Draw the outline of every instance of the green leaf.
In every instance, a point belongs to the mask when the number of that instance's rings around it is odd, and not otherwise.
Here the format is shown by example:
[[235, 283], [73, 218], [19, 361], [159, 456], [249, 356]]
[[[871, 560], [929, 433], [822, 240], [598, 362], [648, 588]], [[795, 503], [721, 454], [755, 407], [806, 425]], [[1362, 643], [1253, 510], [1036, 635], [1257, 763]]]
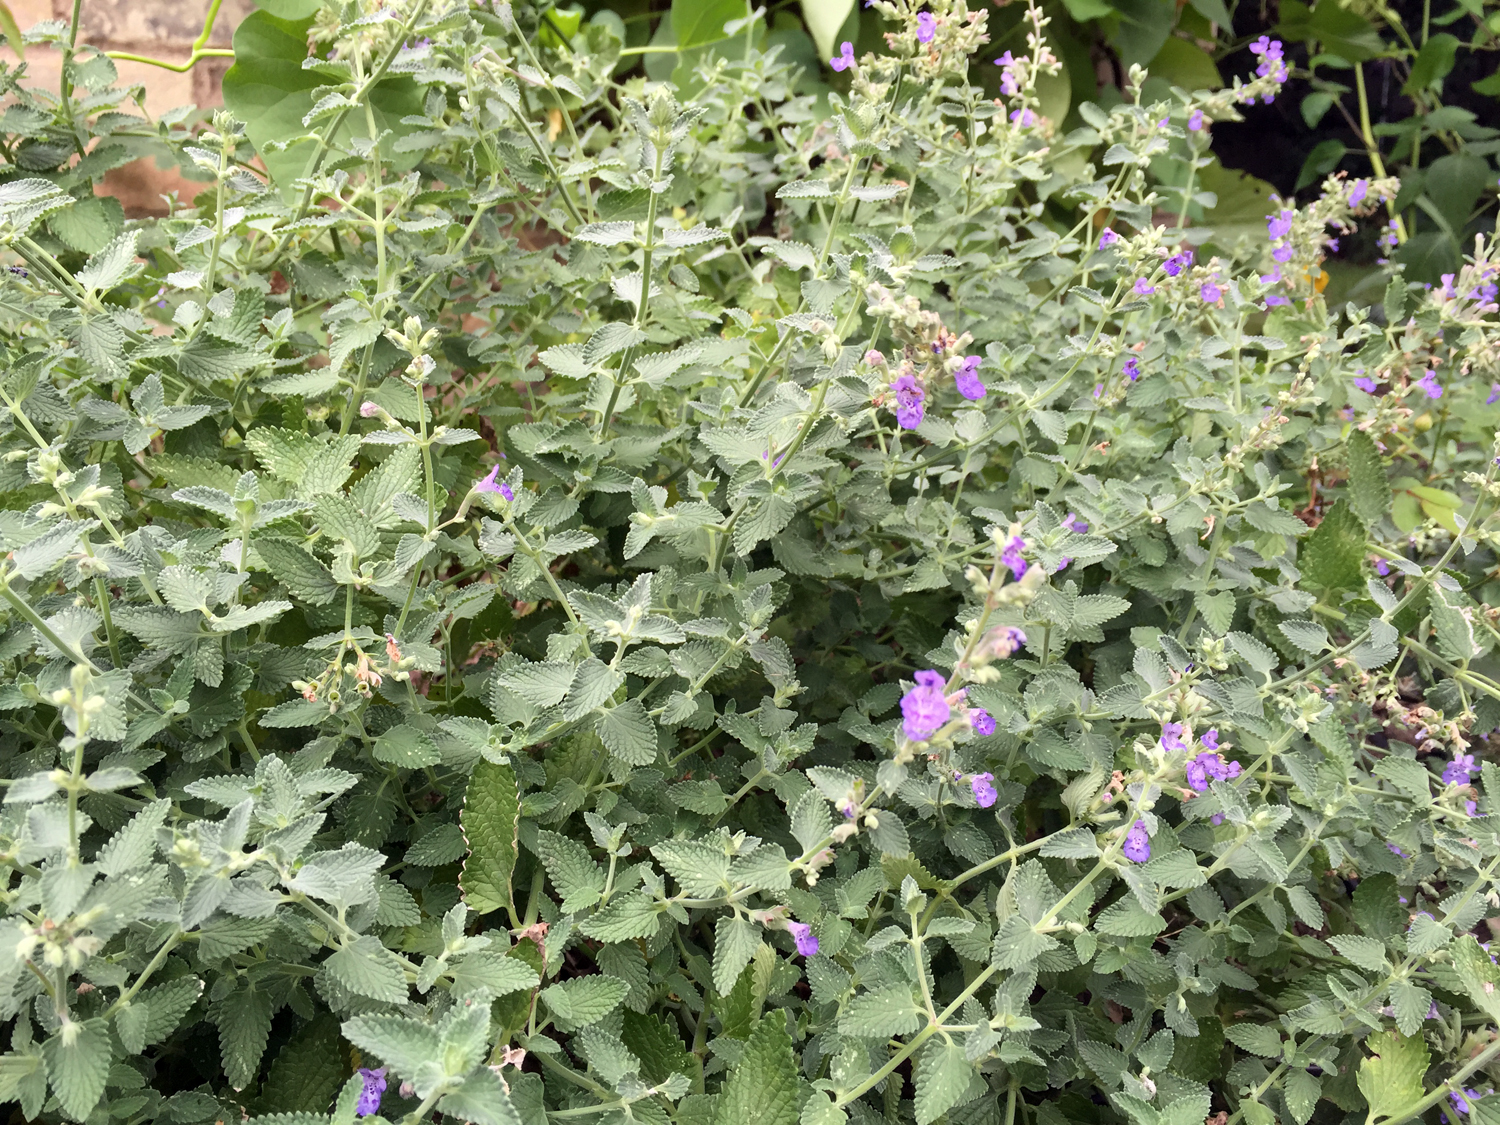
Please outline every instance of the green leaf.
[[1224, 1036], [1241, 1049], [1264, 1058], [1281, 1058], [1283, 1048], [1281, 1036], [1275, 1027], [1246, 1023], [1231, 1023], [1224, 1027]]
[[259, 1114], [300, 1112], [322, 1114], [332, 1102], [349, 1072], [349, 1061], [341, 1045], [338, 1022], [331, 1014], [323, 1013], [295, 1033], [271, 1062], [255, 1109]]
[[60, 1033], [47, 1040], [42, 1046], [49, 1082], [64, 1114], [71, 1119], [80, 1122], [87, 1118], [103, 1094], [111, 1062], [110, 1040], [103, 1020], [92, 1020], [76, 1027], [76, 1034], [70, 1037]]
[[283, 584], [293, 596], [310, 605], [317, 606], [329, 603], [339, 594], [341, 587], [334, 579], [328, 568], [299, 546], [288, 540], [271, 537], [252, 538], [253, 548], [271, 575]]
[[839, 1018], [838, 1029], [844, 1035], [883, 1039], [911, 1033], [921, 1025], [921, 1019], [909, 988], [896, 985], [890, 985], [857, 995], [845, 1006]]
[[749, 17], [749, 8], [746, 0], [673, 0], [671, 8], [671, 24], [679, 51], [726, 39], [725, 23]]
[[1472, 935], [1464, 934], [1452, 947], [1453, 963], [1456, 974], [1474, 1003], [1494, 1021], [1500, 1021], [1500, 966], [1494, 963]]
[[423, 1066], [437, 1067], [441, 1065], [442, 1045], [437, 1030], [429, 1024], [398, 1016], [364, 1015], [345, 1021], [341, 1029], [344, 1037], [361, 1050], [370, 1053], [394, 1070], [399, 1077], [412, 1079]]
[[138, 1002], [143, 1002], [148, 1006], [149, 1014], [143, 1034], [143, 1045], [150, 1046], [165, 1040], [177, 1027], [184, 1015], [200, 997], [204, 989], [204, 983], [195, 976], [185, 976], [146, 990], [138, 996]]
[[714, 989], [722, 995], [728, 993], [761, 944], [759, 929], [743, 916], [720, 916], [715, 926], [715, 941], [713, 967]]
[[713, 1125], [798, 1125], [799, 1072], [794, 1059], [791, 1039], [787, 1032], [785, 1013], [775, 1008], [759, 1020], [753, 1030], [736, 1066], [732, 1068], [718, 1099]]
[[1361, 968], [1374, 972], [1386, 972], [1389, 968], [1384, 942], [1366, 936], [1345, 934], [1330, 936], [1329, 941], [1342, 955]]
[[565, 915], [588, 909], [598, 902], [605, 884], [605, 873], [595, 862], [583, 845], [572, 839], [547, 830], [539, 830], [535, 849], [555, 888], [562, 897], [561, 909]]
[[464, 1079], [462, 1086], [441, 1098], [436, 1106], [441, 1112], [458, 1121], [470, 1122], [474, 1125], [524, 1125], [513, 1104], [499, 1075], [488, 1067], [481, 1066], [470, 1072]]
[[514, 915], [512, 878], [518, 855], [517, 836], [520, 820], [520, 798], [513, 767], [480, 760], [467, 786], [460, 821], [469, 853], [464, 862], [459, 882], [463, 898], [476, 913], [483, 914], [505, 907]]
[[[314, 90], [329, 83], [329, 76], [316, 69], [303, 69], [311, 18], [292, 22], [263, 10], [251, 12], [236, 28], [234, 35], [235, 62], [221, 80], [225, 106], [246, 125], [246, 133], [288, 202], [301, 195], [293, 180], [307, 174], [316, 146], [312, 143], [297, 144], [280, 151], [269, 148], [270, 142], [284, 142], [326, 130], [332, 121], [326, 119], [309, 128], [302, 120], [314, 107]], [[378, 82], [368, 97], [377, 135], [390, 129], [380, 146], [388, 167], [402, 173], [415, 165], [420, 154], [395, 152], [395, 143], [415, 128], [402, 123], [402, 117], [423, 113], [421, 89], [408, 77], [394, 77]], [[354, 138], [370, 138], [364, 111], [347, 113], [333, 137], [335, 144], [346, 148]]]
[[235, 992], [214, 1004], [210, 1014], [219, 1029], [220, 1052], [225, 1073], [234, 1089], [241, 1090], [255, 1078], [266, 1046], [271, 1024], [272, 1005], [270, 996], [250, 987]]
[[1346, 498], [1341, 498], [1324, 516], [1321, 522], [1300, 544], [1297, 563], [1312, 586], [1327, 590], [1354, 589], [1362, 583], [1362, 563], [1366, 546], [1366, 533], [1363, 525]]
[[1477, 640], [1473, 617], [1475, 609], [1463, 603], [1462, 595], [1448, 591], [1435, 584], [1428, 591], [1428, 606], [1439, 648], [1446, 657], [1457, 662], [1466, 662], [1481, 654], [1483, 650]]
[[442, 759], [441, 754], [429, 736], [424, 732], [409, 724], [400, 724], [384, 732], [376, 738], [371, 749], [371, 755], [377, 761], [409, 769], [415, 769], [438, 764]]
[[0, 1], [0, 30], [3, 34], [8, 44], [19, 60], [24, 61], [24, 38], [10, 7], [6, 4]]
[[1305, 1125], [1310, 1119], [1322, 1094], [1322, 1085], [1320, 1080], [1304, 1069], [1294, 1067], [1289, 1070], [1284, 1080], [1283, 1089], [1289, 1113], [1296, 1125]]
[[1050, 935], [1038, 933], [1026, 919], [1019, 915], [1012, 915], [1002, 924], [993, 941], [991, 957], [992, 963], [999, 969], [1014, 969], [1031, 962], [1042, 953], [1057, 947], [1059, 942]]
[[1435, 87], [1440, 88], [1444, 78], [1453, 70], [1460, 41], [1453, 35], [1446, 33], [1434, 33], [1422, 46], [1416, 58], [1412, 61], [1408, 80], [1401, 89], [1403, 93], [1409, 95], [1423, 93]]
[[595, 725], [595, 729], [601, 740], [612, 755], [628, 765], [645, 766], [654, 761], [658, 751], [656, 725], [639, 699], [632, 699], [601, 713]]
[[915, 1075], [915, 1112], [917, 1125], [929, 1125], [945, 1114], [963, 1098], [976, 1072], [960, 1042], [934, 1037], [922, 1050], [916, 1062]]
[[1365, 1047], [1373, 1053], [1361, 1061], [1356, 1083], [1369, 1104], [1370, 1118], [1396, 1115], [1424, 1097], [1423, 1078], [1431, 1061], [1424, 1038], [1420, 1034], [1406, 1037], [1393, 1030], [1372, 1033], [1365, 1039]]
[[650, 895], [643, 891], [636, 891], [613, 899], [603, 909], [586, 920], [579, 928], [585, 935], [607, 943], [653, 937], [659, 929], [661, 915]]
[[140, 230], [131, 230], [116, 237], [106, 247], [90, 257], [85, 265], [75, 276], [79, 284], [94, 292], [112, 289], [123, 280], [136, 264], [136, 248], [140, 235]]
[[451, 969], [455, 995], [465, 998], [483, 990], [496, 997], [533, 988], [540, 980], [536, 971], [522, 959], [490, 950], [481, 950], [468, 954]]
[[1350, 435], [1347, 445], [1349, 468], [1350, 497], [1355, 513], [1368, 525], [1376, 524], [1391, 508], [1392, 493], [1383, 463], [1372, 438], [1363, 430], [1354, 430]]
[[541, 991], [540, 996], [554, 1016], [559, 1030], [567, 1032], [598, 1022], [619, 1006], [629, 991], [626, 982], [610, 976], [594, 974], [575, 978], [549, 986]]
[[801, 0], [801, 8], [804, 22], [820, 55], [826, 58], [836, 54], [839, 32], [855, 8], [855, 0]]
[[357, 995], [390, 1003], [404, 1002], [408, 995], [407, 982], [401, 965], [375, 936], [365, 935], [337, 951], [324, 961], [323, 967], [340, 986]]

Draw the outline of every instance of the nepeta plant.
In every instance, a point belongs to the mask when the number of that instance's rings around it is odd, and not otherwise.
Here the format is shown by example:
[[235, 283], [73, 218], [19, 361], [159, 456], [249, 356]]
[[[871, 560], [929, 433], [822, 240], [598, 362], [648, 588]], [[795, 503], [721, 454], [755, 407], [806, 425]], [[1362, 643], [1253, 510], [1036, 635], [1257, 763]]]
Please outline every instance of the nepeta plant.
[[[1, 1091], [29, 1121], [330, 1123], [670, 1121], [685, 1125], [1099, 1121], [1183, 1125], [1489, 1114], [1500, 1005], [1486, 916], [1500, 905], [1495, 641], [1497, 261], [1490, 237], [1440, 290], [1390, 280], [1380, 307], [1327, 307], [1319, 264], [1331, 240], [1394, 197], [1394, 181], [1330, 179], [1312, 205], [1278, 204], [1264, 227], [1183, 228], [1157, 196], [1151, 167], [1170, 142], [1279, 89], [1279, 54], [1230, 89], [1127, 101], [1064, 134], [1036, 94], [1053, 61], [1041, 10], [995, 101], [968, 79], [987, 19], [958, 0], [874, 0], [890, 29], [886, 55], [840, 54], [842, 88], [823, 97], [749, 13], [677, 11], [678, 85], [628, 76], [616, 23], [438, 0], [325, 6], [289, 1], [247, 17], [211, 128], [132, 116], [108, 62], [46, 23], [28, 41], [65, 56], [60, 97], [8, 71], [0, 236], [16, 264], [4, 279], [0, 441], [5, 923], [0, 942]], [[102, 170], [142, 151], [176, 156], [205, 186], [161, 219], [130, 222], [92, 190]]]

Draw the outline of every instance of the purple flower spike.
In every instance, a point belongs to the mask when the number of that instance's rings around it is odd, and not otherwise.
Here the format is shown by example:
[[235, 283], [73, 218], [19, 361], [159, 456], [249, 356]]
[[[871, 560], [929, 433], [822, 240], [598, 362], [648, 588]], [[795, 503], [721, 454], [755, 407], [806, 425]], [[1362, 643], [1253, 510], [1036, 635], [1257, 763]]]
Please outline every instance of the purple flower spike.
[[1168, 722], [1163, 724], [1162, 733], [1159, 741], [1162, 749], [1167, 752], [1178, 752], [1185, 751], [1187, 747], [1182, 738], [1184, 731], [1184, 724]]
[[891, 385], [897, 400], [897, 420], [901, 427], [909, 430], [917, 428], [923, 420], [925, 409], [924, 405], [925, 391], [912, 374], [903, 374]]
[[810, 958], [819, 952], [819, 939], [811, 933], [811, 925], [791, 921], [787, 922], [787, 929], [793, 934], [798, 954]]
[[936, 35], [936, 18], [932, 13], [923, 12], [918, 15], [918, 21], [917, 40], [922, 43], [930, 43]]
[[1284, 238], [1291, 230], [1294, 212], [1287, 210], [1283, 210], [1277, 215], [1268, 217], [1267, 221], [1268, 237], [1273, 240]]
[[1001, 555], [1001, 562], [1011, 570], [1015, 579], [1019, 580], [1024, 576], [1028, 568], [1028, 564], [1022, 554], [1025, 543], [1020, 537], [1013, 537]]
[[1102, 250], [1120, 241], [1120, 236], [1110, 228], [1106, 227], [1102, 232], [1099, 239], [1099, 249]]
[[910, 741], [925, 741], [938, 731], [950, 718], [951, 710], [945, 695], [946, 680], [940, 672], [929, 670], [915, 672], [916, 686], [901, 699], [904, 734]]
[[1163, 267], [1168, 276], [1175, 277], [1194, 264], [1194, 251], [1187, 250], [1174, 255], [1166, 260]]
[[993, 734], [996, 728], [995, 720], [985, 709], [972, 709], [969, 716], [971, 725], [975, 733], [981, 736], [987, 736]]
[[985, 396], [986, 390], [977, 373], [982, 357], [978, 356], [966, 356], [963, 365], [954, 372], [954, 379], [958, 390], [966, 399], [976, 400]]
[[356, 1104], [356, 1115], [362, 1117], [369, 1116], [378, 1112], [387, 1084], [385, 1068], [372, 1069], [368, 1068], [360, 1068], [357, 1073], [362, 1077], [364, 1085]]
[[1135, 863], [1144, 863], [1150, 859], [1151, 851], [1147, 829], [1144, 821], [1138, 819], [1130, 829], [1121, 850], [1125, 857]]
[[990, 808], [996, 803], [998, 795], [992, 784], [993, 780], [993, 774], [987, 772], [973, 775], [970, 779], [970, 785], [972, 793], [976, 801], [981, 808]]
[[1477, 769], [1473, 754], [1458, 754], [1445, 766], [1442, 776], [1443, 784], [1452, 785], [1466, 785], [1470, 783], [1471, 773]]
[[852, 42], [845, 41], [841, 45], [841, 54], [830, 60], [830, 65], [833, 70], [841, 72], [854, 66], [855, 60]]

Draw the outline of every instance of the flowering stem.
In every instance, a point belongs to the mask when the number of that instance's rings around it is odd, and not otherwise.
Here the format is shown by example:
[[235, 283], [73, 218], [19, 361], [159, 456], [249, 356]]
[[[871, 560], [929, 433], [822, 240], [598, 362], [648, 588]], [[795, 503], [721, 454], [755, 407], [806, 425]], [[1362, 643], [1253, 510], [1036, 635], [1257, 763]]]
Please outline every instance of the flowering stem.
[[[1365, 82], [1361, 63], [1357, 62], [1354, 65], [1359, 112], [1361, 137], [1365, 145], [1375, 175], [1380, 178], [1385, 178], [1387, 174], [1372, 128]], [[1394, 210], [1394, 200], [1387, 200], [1387, 209], [1392, 218], [1399, 243], [1406, 243], [1408, 236], [1403, 218]]]

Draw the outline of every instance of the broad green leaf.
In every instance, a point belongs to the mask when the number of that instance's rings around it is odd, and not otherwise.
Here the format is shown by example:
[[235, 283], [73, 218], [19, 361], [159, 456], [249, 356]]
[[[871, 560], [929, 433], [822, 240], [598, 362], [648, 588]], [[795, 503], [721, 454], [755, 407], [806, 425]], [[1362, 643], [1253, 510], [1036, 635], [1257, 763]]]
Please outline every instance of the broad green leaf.
[[1340, 499], [1324, 516], [1318, 526], [1300, 542], [1298, 564], [1314, 587], [1330, 590], [1355, 589], [1362, 583], [1362, 565], [1366, 544], [1366, 533], [1363, 525], [1347, 499]]
[[109, 1037], [103, 1020], [93, 1020], [78, 1027], [75, 1034], [70, 1037], [58, 1034], [48, 1039], [42, 1046], [49, 1082], [64, 1114], [72, 1120], [82, 1122], [95, 1107], [103, 1093], [111, 1062]]
[[760, 1019], [754, 1028], [736, 1066], [731, 1071], [719, 1096], [713, 1125], [797, 1125], [799, 1077], [784, 1012], [774, 1009]]
[[1357, 1079], [1358, 1088], [1368, 1101], [1371, 1118], [1396, 1115], [1424, 1097], [1423, 1079], [1430, 1063], [1429, 1051], [1422, 1035], [1403, 1036], [1393, 1029], [1370, 1034], [1365, 1041], [1366, 1049], [1371, 1052], [1360, 1064]]
[[1350, 433], [1347, 446], [1351, 505], [1356, 513], [1367, 525], [1376, 523], [1390, 510], [1392, 493], [1383, 463], [1372, 438], [1366, 432], [1356, 429]]
[[928, 1041], [916, 1060], [915, 1073], [915, 1112], [917, 1125], [930, 1125], [963, 1099], [976, 1073], [974, 1066], [966, 1056], [964, 1048], [959, 1042], [936, 1037]]
[[673, 0], [671, 8], [671, 24], [676, 40], [676, 46], [682, 51], [726, 38], [725, 23], [746, 18], [750, 14], [746, 0]]
[[520, 820], [520, 800], [514, 769], [482, 760], [476, 766], [465, 791], [464, 805], [460, 818], [468, 851], [459, 880], [464, 899], [476, 913], [484, 914], [504, 907], [514, 913], [512, 880], [518, 854], [517, 837]]
[[837, 40], [840, 32], [851, 13], [855, 12], [855, 0], [799, 0], [803, 19], [820, 55], [825, 58], [838, 54]]

